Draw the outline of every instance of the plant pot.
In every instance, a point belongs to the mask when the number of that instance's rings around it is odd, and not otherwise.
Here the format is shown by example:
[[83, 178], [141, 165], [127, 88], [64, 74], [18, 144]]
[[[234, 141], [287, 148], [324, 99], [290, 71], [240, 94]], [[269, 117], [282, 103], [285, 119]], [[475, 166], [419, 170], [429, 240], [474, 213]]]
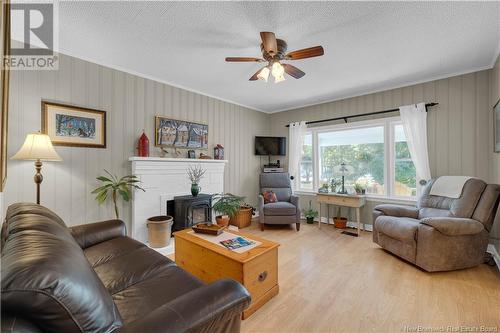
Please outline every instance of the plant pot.
[[334, 220], [334, 224], [335, 228], [344, 229], [347, 227], [347, 218], [343, 217], [337, 218], [339, 217], [335, 217]]
[[314, 218], [312, 217], [306, 217], [306, 222], [309, 224], [313, 224], [314, 220]]
[[201, 188], [198, 184], [194, 183], [192, 184], [191, 185], [191, 193], [193, 197], [195, 197], [200, 193], [201, 189]]
[[230, 217], [226, 215], [218, 215], [220, 216], [216, 216], [216, 222], [219, 226], [226, 227], [229, 225]]
[[154, 248], [160, 248], [168, 246], [170, 244], [171, 236], [171, 229], [173, 222], [173, 216], [155, 216], [147, 219], [148, 237], [149, 245]]
[[238, 212], [234, 217], [230, 219], [230, 224], [236, 226], [241, 229], [247, 227], [251, 225], [252, 213], [252, 207], [248, 206], [241, 206], [239, 211]]

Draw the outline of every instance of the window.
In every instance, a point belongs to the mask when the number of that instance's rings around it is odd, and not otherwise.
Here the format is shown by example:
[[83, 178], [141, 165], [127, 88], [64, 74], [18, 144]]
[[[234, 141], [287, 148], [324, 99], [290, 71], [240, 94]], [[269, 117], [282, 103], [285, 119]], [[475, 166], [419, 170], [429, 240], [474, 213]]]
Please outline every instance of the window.
[[416, 190], [417, 190], [416, 183], [416, 172], [415, 167], [411, 159], [402, 124], [394, 124], [394, 174], [393, 193], [395, 196], [408, 197], [414, 197], [417, 195]]
[[321, 127], [311, 128], [305, 136], [302, 148], [300, 164], [300, 176], [299, 189], [303, 191], [316, 191], [325, 184], [331, 184], [332, 179], [340, 181], [342, 175], [338, 170], [341, 163], [345, 163], [350, 170], [345, 177], [345, 184], [348, 191], [353, 192], [355, 184], [359, 184], [365, 189], [367, 194], [373, 196], [411, 198], [416, 197], [416, 175], [415, 168], [411, 160], [402, 124], [399, 118], [382, 119]]

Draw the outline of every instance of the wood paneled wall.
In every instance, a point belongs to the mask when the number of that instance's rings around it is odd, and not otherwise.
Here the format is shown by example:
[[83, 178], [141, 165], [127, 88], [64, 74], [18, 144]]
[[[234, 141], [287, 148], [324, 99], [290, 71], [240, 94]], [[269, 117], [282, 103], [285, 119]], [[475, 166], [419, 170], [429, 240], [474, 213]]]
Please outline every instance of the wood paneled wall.
[[[67, 56], [60, 55], [59, 71], [13, 71], [11, 80], [9, 142], [8, 155], [12, 156], [22, 144], [27, 133], [40, 130], [41, 99], [53, 100], [107, 111], [107, 131], [108, 147], [104, 149], [55, 147], [63, 162], [45, 162], [43, 168], [44, 180], [42, 184], [42, 204], [56, 211], [69, 225], [73, 225], [113, 217], [112, 206], [98, 206], [90, 192], [99, 183], [94, 179], [106, 169], [121, 175], [130, 173], [129, 157], [135, 154], [136, 141], [144, 128], [150, 140], [151, 156], [159, 156], [159, 150], [154, 147], [154, 115], [163, 115], [175, 118], [209, 123], [209, 155], [213, 155], [212, 147], [218, 142], [225, 146], [225, 156], [229, 161], [226, 167], [225, 180], [225, 191], [246, 196], [249, 203], [255, 203], [258, 190], [258, 178], [260, 162], [253, 152], [253, 136], [258, 135], [267, 135], [269, 130], [269, 115], [178, 88]], [[34, 167], [32, 162], [20, 161], [9, 161], [9, 174], [5, 195], [5, 205], [20, 201], [35, 201], [35, 189], [33, 181]], [[123, 219], [130, 223], [130, 205], [120, 205]]]

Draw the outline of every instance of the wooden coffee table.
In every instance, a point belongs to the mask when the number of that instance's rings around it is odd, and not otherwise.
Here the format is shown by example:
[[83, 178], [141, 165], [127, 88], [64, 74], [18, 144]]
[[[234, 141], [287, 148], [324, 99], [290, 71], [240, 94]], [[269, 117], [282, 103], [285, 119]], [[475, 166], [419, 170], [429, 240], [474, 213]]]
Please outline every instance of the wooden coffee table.
[[278, 250], [279, 244], [262, 238], [232, 230], [226, 232], [262, 243], [242, 253], [238, 253], [193, 234], [191, 229], [186, 229], [174, 233], [175, 239], [175, 260], [177, 265], [194, 275], [203, 281], [209, 283], [224, 278], [231, 278], [243, 284], [251, 295], [252, 301], [249, 308], [243, 312], [242, 319], [247, 318], [279, 292], [278, 277]]

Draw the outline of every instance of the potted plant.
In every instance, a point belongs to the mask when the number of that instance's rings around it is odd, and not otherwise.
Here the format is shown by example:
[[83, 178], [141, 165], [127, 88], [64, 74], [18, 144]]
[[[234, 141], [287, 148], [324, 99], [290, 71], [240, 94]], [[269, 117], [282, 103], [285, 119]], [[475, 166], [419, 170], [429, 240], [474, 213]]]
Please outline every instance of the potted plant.
[[337, 215], [334, 219], [334, 224], [335, 228], [344, 229], [347, 227], [347, 218], [341, 216], [341, 209], [339, 206], [337, 209]]
[[126, 202], [130, 201], [131, 194], [129, 189], [134, 188], [145, 191], [142, 187], [139, 186], [140, 181], [135, 175], [130, 175], [119, 178], [106, 170], [104, 170], [109, 177], [104, 176], [100, 176], [95, 179], [99, 180], [103, 185], [95, 189], [91, 193], [96, 195], [96, 199], [99, 204], [104, 203], [109, 196], [107, 195], [111, 192], [111, 197], [113, 201], [116, 219], [120, 218], [117, 203], [118, 197], [117, 193]]
[[199, 193], [201, 191], [201, 187], [199, 186], [200, 182], [204, 175], [206, 171], [202, 169], [201, 165], [197, 165], [193, 167], [191, 166], [190, 165], [187, 171], [188, 176], [191, 182], [191, 193], [193, 197], [196, 197]]
[[330, 184], [326, 183], [324, 184], [319, 188], [318, 192], [321, 193], [328, 193], [329, 191], [329, 185]]
[[230, 222], [229, 223], [238, 227], [239, 228], [243, 228], [247, 227], [251, 225], [252, 216], [254, 211], [254, 207], [247, 203], [242, 203], [238, 211], [235, 216], [230, 218]]
[[230, 218], [234, 218], [238, 212], [240, 208], [243, 203], [243, 197], [237, 196], [230, 193], [222, 193], [214, 196], [213, 198], [214, 202], [213, 206], [213, 210], [219, 213], [216, 217], [217, 224], [225, 227], [228, 226]]
[[339, 180], [334, 179], [336, 178], [332, 178], [330, 182], [330, 186], [331, 190], [332, 193], [336, 193], [337, 187], [337, 186], [341, 185], [341, 181]]
[[313, 210], [311, 200], [309, 202], [309, 208], [306, 210], [304, 210], [304, 215], [306, 218], [306, 222], [309, 224], [313, 224], [314, 218], [318, 217], [319, 214], [318, 211]]
[[357, 183], [354, 184], [354, 189], [356, 193], [356, 194], [361, 195], [359, 194], [363, 194], [364, 190], [363, 186], [361, 184]]

